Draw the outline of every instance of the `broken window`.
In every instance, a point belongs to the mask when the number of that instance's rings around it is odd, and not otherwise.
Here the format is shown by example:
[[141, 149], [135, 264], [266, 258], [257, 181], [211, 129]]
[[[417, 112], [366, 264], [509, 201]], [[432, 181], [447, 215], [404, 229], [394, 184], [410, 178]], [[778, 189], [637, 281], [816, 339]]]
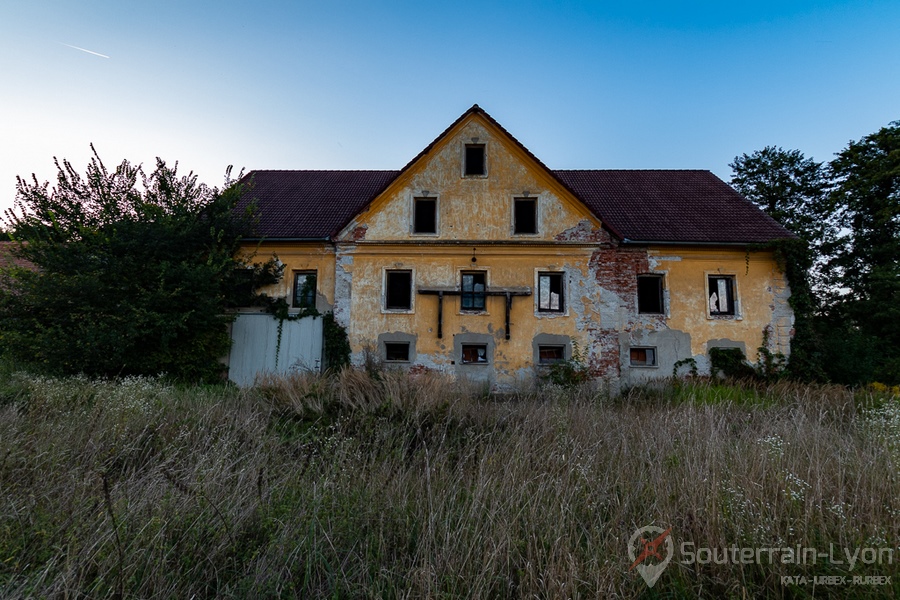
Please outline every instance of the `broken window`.
[[433, 198], [415, 198], [413, 208], [414, 212], [413, 221], [413, 233], [420, 234], [432, 234], [437, 233], [437, 199]]
[[708, 307], [710, 315], [717, 315], [734, 316], [736, 313], [735, 309], [734, 284], [734, 276], [709, 275], [708, 280]]
[[537, 200], [534, 198], [514, 198], [513, 227], [514, 234], [534, 234], [538, 233], [537, 224]]
[[465, 157], [464, 174], [467, 176], [484, 176], [486, 173], [485, 148], [485, 144], [467, 144], [465, 147]]
[[538, 310], [541, 312], [564, 312], [565, 308], [564, 299], [564, 273], [560, 272], [542, 272], [538, 274]]
[[630, 350], [630, 365], [635, 366], [642, 367], [657, 366], [656, 353], [656, 349], [652, 347], [632, 347]]
[[542, 345], [538, 346], [539, 364], [550, 364], [564, 362], [565, 360], [565, 346], [561, 345]]
[[316, 301], [317, 276], [316, 271], [302, 271], [294, 273], [293, 301], [292, 304], [294, 308], [315, 308]]
[[486, 286], [486, 276], [484, 272], [468, 272], [462, 274], [461, 297], [461, 309], [464, 311], [481, 311], [485, 310]]
[[462, 351], [461, 362], [464, 364], [485, 364], [488, 362], [487, 349], [487, 344], [463, 344], [461, 349]]
[[392, 270], [386, 271], [385, 278], [385, 309], [390, 310], [410, 310], [412, 298], [412, 272], [409, 270]]
[[659, 275], [639, 275], [637, 281], [638, 307], [638, 313], [649, 314], [660, 314], [664, 313], [663, 289], [663, 277]]
[[390, 362], [409, 362], [409, 352], [410, 344], [407, 342], [385, 342], [385, 361]]

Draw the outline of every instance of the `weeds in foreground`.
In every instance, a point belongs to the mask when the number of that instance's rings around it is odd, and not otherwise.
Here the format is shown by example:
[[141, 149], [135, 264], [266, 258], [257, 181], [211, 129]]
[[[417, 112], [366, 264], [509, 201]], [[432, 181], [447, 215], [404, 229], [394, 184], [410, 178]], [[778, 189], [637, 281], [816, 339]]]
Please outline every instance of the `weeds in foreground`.
[[[553, 387], [493, 399], [479, 387], [438, 377], [346, 370], [327, 377], [270, 378], [247, 392], [225, 387], [179, 388], [158, 380], [135, 378], [115, 382], [5, 375], [0, 382], [0, 596], [17, 597], [491, 597], [640, 597], [652, 592], [665, 597], [821, 597], [823, 588], [782, 585], [781, 575], [885, 575], [900, 579], [900, 480], [900, 403], [888, 390], [861, 391], [780, 383], [737, 386], [713, 382], [682, 382], [631, 390], [616, 400], [583, 389]], [[718, 549], [738, 546], [894, 549], [893, 564], [764, 564], [671, 564], [652, 590], [629, 568], [626, 543], [636, 528], [652, 524], [671, 527], [676, 543]], [[895, 586], [825, 590], [894, 598]]]

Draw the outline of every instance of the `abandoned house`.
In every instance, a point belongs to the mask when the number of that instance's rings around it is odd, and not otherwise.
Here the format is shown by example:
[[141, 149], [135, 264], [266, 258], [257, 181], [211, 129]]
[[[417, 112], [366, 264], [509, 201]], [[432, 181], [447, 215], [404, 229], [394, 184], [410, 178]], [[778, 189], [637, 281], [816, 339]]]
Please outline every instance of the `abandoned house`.
[[[575, 358], [589, 366], [593, 375], [619, 385], [670, 376], [677, 362], [692, 358], [701, 372], [708, 372], [711, 347], [738, 347], [754, 362], [765, 337], [770, 350], [788, 355], [793, 322], [788, 285], [771, 252], [758, 249], [762, 243], [792, 235], [708, 170], [550, 170], [477, 104], [462, 115], [399, 171], [255, 171], [247, 174], [243, 204], [254, 200], [259, 210], [258, 239], [248, 240], [247, 249], [266, 256], [274, 253], [285, 266], [283, 281], [264, 292], [286, 298], [296, 312], [307, 306], [330, 312], [347, 330], [354, 364], [373, 357], [386, 364], [417, 371], [431, 369], [503, 386], [532, 379], [549, 364]], [[294, 341], [280, 339], [279, 369], [320, 367], [321, 335], [313, 326], [294, 335]], [[236, 321], [232, 355], [272, 352], [274, 336], [271, 315], [264, 335], [249, 309]]]

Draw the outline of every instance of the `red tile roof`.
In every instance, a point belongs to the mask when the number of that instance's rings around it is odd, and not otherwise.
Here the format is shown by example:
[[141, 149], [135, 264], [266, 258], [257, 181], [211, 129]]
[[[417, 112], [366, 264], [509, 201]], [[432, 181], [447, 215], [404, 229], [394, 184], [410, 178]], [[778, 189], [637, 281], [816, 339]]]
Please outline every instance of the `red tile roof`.
[[270, 239], [327, 239], [334, 235], [402, 173], [411, 168], [460, 122], [471, 114], [480, 114], [522, 149], [536, 164], [588, 206], [610, 232], [621, 239], [636, 242], [689, 243], [760, 243], [794, 236], [708, 170], [551, 170], [477, 104], [471, 107], [399, 171], [253, 171], [243, 181], [253, 183], [238, 208], [243, 209], [251, 198], [256, 200], [260, 215], [257, 235]]
[[787, 230], [711, 172], [704, 170], [555, 170], [554, 174], [572, 191], [604, 222], [626, 239], [638, 242], [701, 243], [761, 243], [775, 239], [793, 237]]
[[252, 199], [256, 201], [258, 218], [257, 235], [269, 239], [326, 239], [335, 234], [398, 175], [399, 171], [263, 171], [249, 172], [242, 181], [248, 188], [238, 206], [239, 211], [243, 211]]
[[[552, 174], [588, 206], [595, 215], [619, 236], [633, 242], [692, 243], [760, 243], [793, 235], [709, 171], [699, 170], [552, 170]], [[327, 239], [335, 234], [391, 183], [401, 171], [253, 171], [244, 179], [253, 183], [241, 203], [242, 209], [252, 197], [257, 203], [259, 218], [257, 235], [269, 239]]]

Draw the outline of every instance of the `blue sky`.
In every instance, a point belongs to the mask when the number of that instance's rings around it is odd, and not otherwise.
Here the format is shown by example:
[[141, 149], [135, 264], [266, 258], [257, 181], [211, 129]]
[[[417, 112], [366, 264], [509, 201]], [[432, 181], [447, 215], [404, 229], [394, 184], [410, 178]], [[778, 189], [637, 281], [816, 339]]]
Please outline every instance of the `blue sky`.
[[198, 174], [205, 183], [220, 185], [227, 165], [249, 169], [399, 169], [472, 104], [478, 103], [551, 168], [704, 168], [728, 180], [733, 157], [771, 145], [795, 148], [822, 162], [847, 145], [900, 117], [900, 3], [895, 0], [848, 1], [544, 2], [332, 2], [67, 0], [13, 0], [0, 7], [0, 210], [13, 204], [16, 175], [54, 178], [53, 157], [67, 158], [83, 173], [92, 143], [110, 168], [125, 158], [152, 166], [156, 155]]

